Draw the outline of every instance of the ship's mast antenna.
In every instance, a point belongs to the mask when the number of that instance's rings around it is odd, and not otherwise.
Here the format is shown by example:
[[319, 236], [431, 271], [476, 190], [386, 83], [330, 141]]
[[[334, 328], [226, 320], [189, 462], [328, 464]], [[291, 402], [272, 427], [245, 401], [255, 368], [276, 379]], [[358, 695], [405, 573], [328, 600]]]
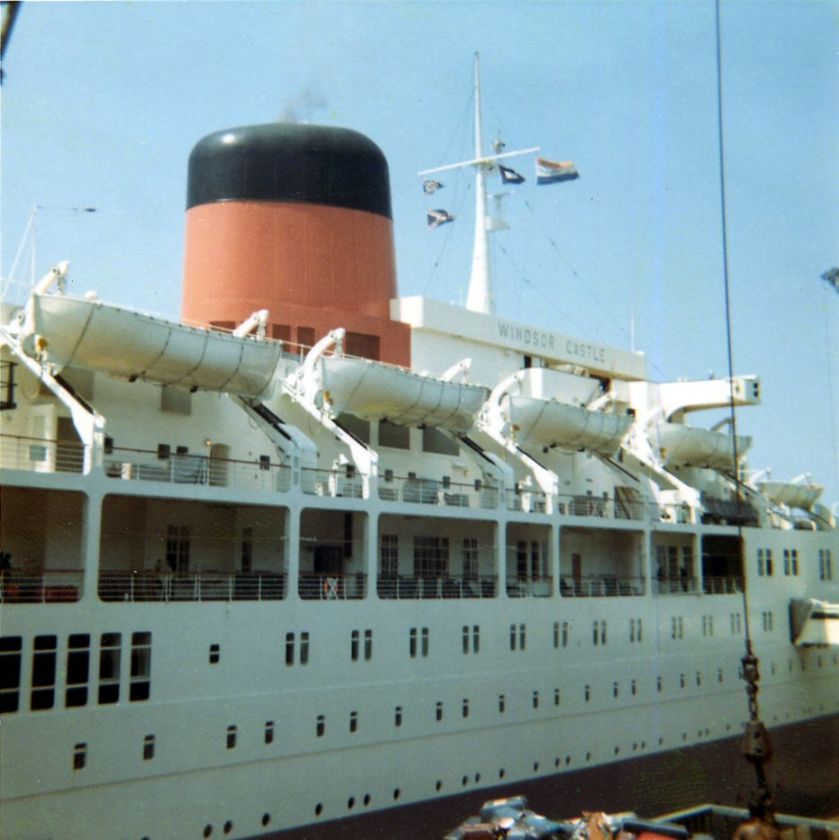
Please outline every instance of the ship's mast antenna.
[[[492, 286], [490, 254], [488, 244], [487, 212], [486, 203], [486, 176], [491, 164], [481, 162], [476, 165], [476, 202], [473, 259], [467, 298], [467, 309], [487, 314], [494, 314], [494, 302]], [[474, 58], [474, 88], [475, 110], [474, 118], [475, 134], [475, 159], [481, 161], [484, 155], [483, 149], [480, 90], [480, 72], [479, 55], [476, 51]]]
[[476, 171], [476, 211], [473, 258], [467, 297], [467, 309], [486, 314], [494, 314], [494, 308], [488, 235], [494, 229], [503, 229], [488, 215], [486, 181], [487, 175], [498, 171], [498, 161], [540, 151], [539, 146], [512, 151], [502, 151], [504, 144], [497, 142], [492, 153], [485, 153], [483, 149], [480, 92], [479, 54], [474, 54], [475, 150], [474, 159], [423, 170], [417, 173], [422, 177], [448, 171], [472, 167]]

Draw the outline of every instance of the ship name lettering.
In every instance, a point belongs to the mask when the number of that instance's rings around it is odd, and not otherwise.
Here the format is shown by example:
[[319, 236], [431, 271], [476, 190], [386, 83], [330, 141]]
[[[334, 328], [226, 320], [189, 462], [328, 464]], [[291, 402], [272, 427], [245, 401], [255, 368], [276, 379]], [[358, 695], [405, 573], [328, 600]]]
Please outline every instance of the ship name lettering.
[[503, 322], [498, 322], [499, 337], [513, 340], [530, 347], [549, 350], [553, 350], [555, 346], [555, 337], [552, 333], [531, 328], [516, 326]]
[[596, 346], [582, 342], [578, 342], [568, 339], [566, 342], [566, 354], [573, 355], [582, 358], [601, 363], [605, 362], [605, 348]]

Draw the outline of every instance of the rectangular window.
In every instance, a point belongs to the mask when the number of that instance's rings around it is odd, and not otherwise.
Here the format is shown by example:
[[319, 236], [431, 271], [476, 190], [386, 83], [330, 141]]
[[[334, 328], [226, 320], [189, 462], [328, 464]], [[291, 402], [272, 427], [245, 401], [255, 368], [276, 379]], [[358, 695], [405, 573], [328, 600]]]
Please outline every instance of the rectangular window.
[[785, 576], [789, 576], [791, 571], [790, 566], [790, 554], [789, 549], [783, 549], [783, 571]]
[[757, 570], [759, 576], [765, 576], [764, 548], [758, 548], [757, 553]]
[[240, 566], [241, 572], [246, 574], [252, 572], [253, 564], [253, 528], [248, 527], [242, 529]]
[[417, 628], [411, 627], [409, 633], [409, 654], [411, 658], [415, 658], [417, 654]]
[[438, 722], [443, 720], [443, 705], [442, 701], [437, 701], [436, 706], [436, 719]]
[[71, 634], [68, 641], [65, 702], [67, 707], [79, 707], [87, 704], [90, 660], [90, 636], [86, 634]]
[[499, 713], [504, 713], [506, 709], [506, 695], [500, 694], [498, 698], [498, 707]]
[[130, 677], [129, 698], [132, 702], [149, 700], [150, 694], [151, 656], [151, 632], [134, 632], [132, 636], [131, 665]]
[[480, 652], [480, 625], [473, 625], [473, 650], [476, 654]]
[[400, 426], [390, 423], [386, 420], [380, 420], [378, 428], [378, 437], [380, 446], [407, 450], [410, 446], [410, 429], [406, 426]]
[[570, 626], [568, 622], [563, 622], [561, 628], [561, 644], [563, 648], [568, 647], [569, 633]]
[[300, 664], [304, 665], [308, 664], [309, 658], [309, 634], [306, 630], [300, 633]]
[[421, 655], [426, 658], [429, 654], [429, 628], [425, 627], [421, 629]]
[[19, 710], [19, 696], [22, 659], [22, 636], [7, 636], [0, 638], [0, 713], [15, 712]]
[[143, 752], [143, 760], [146, 761], [153, 759], [155, 750], [155, 736], [151, 734], [144, 737]]
[[463, 576], [464, 580], [477, 580], [478, 574], [478, 542], [476, 538], [464, 538], [462, 549], [462, 562]]
[[286, 633], [285, 650], [285, 663], [288, 667], [294, 664], [295, 656], [295, 633]]
[[316, 737], [322, 737], [325, 733], [325, 715], [318, 715], [316, 722]]
[[79, 770], [85, 768], [86, 760], [87, 743], [78, 743], [74, 745], [73, 762], [73, 770]]
[[100, 638], [99, 671], [98, 700], [99, 704], [109, 704], [118, 702], [120, 693], [121, 643], [121, 633], [103, 633]]
[[226, 748], [229, 750], [235, 748], [237, 739], [237, 726], [233, 725], [229, 725], [227, 728], [226, 743]]
[[351, 661], [357, 661], [359, 657], [359, 640], [360, 636], [358, 630], [353, 630], [351, 634]]
[[366, 629], [364, 632], [364, 658], [369, 661], [372, 657], [373, 642], [372, 629]]
[[357, 732], [358, 726], [358, 715], [357, 711], [352, 711], [350, 714], [349, 725], [349, 730], [351, 734]]
[[30, 698], [30, 710], [42, 710], [52, 708], [54, 704], [55, 679], [57, 652], [57, 637], [53, 635], [35, 636], [33, 647], [32, 676], [32, 688]]
[[449, 576], [449, 541], [447, 537], [441, 537], [414, 535], [414, 576], [418, 578], [427, 578], [434, 579]]
[[398, 574], [398, 535], [394, 534], [381, 534], [380, 553], [381, 576], [385, 578], [396, 578]]
[[797, 549], [793, 549], [791, 553], [791, 571], [793, 576], [798, 576], [799, 572], [798, 563], [798, 554]]
[[176, 574], [185, 574], [189, 573], [191, 537], [191, 528], [186, 525], [168, 525], [167, 529], [166, 550], [166, 562], [169, 569]]
[[264, 743], [269, 744], [273, 743], [274, 739], [274, 721], [266, 721], [264, 729]]
[[403, 711], [401, 706], [396, 706], [394, 712], [394, 725], [399, 728], [402, 724]]

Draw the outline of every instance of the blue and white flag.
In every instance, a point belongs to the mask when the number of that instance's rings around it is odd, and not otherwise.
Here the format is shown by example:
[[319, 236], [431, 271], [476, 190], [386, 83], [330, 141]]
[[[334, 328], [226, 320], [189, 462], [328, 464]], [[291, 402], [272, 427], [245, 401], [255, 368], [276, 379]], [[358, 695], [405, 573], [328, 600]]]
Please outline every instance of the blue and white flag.
[[555, 162], [540, 158], [536, 158], [536, 164], [537, 184], [542, 185], [575, 179], [579, 178], [579, 174], [574, 163], [570, 161], [559, 162]]
[[506, 167], [498, 163], [499, 170], [503, 184], [519, 184], [525, 182], [526, 179], [519, 173], [511, 168]]
[[427, 222], [429, 227], [433, 229], [438, 227], [443, 224], [454, 221], [454, 216], [444, 209], [427, 210]]
[[444, 186], [441, 182], [431, 179], [423, 179], [422, 185], [424, 194], [431, 194], [435, 192]]

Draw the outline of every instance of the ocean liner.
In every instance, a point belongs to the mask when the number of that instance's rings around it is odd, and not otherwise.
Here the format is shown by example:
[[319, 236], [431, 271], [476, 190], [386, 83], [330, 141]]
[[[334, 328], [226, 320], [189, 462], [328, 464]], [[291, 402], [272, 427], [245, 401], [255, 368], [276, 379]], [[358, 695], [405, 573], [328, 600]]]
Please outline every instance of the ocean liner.
[[[355, 131], [277, 123], [222, 130], [201, 140], [190, 155], [182, 320], [169, 320], [67, 291], [68, 265], [58, 265], [35, 287], [24, 307], [4, 310], [2, 333], [2, 632], [0, 832], [4, 838], [421, 837], [439, 836], [476, 803], [511, 788], [551, 814], [632, 807], [646, 815], [703, 801], [741, 802], [751, 786], [738, 741], [749, 712], [739, 669], [747, 633], [761, 661], [760, 711], [775, 733], [777, 804], [800, 811], [837, 808], [839, 768], [839, 542], [834, 519], [810, 480], [748, 482], [744, 463], [750, 442], [723, 423], [709, 429], [689, 422], [694, 411], [758, 406], [761, 383], [752, 375], [694, 381], [652, 382], [643, 354], [509, 320], [494, 313], [487, 241], [493, 227], [486, 190], [514, 153], [483, 149], [476, 95], [476, 185], [475, 253], [467, 308], [396, 293], [388, 170], [380, 149]], [[543, 161], [543, 178], [574, 177], [573, 166]]]

